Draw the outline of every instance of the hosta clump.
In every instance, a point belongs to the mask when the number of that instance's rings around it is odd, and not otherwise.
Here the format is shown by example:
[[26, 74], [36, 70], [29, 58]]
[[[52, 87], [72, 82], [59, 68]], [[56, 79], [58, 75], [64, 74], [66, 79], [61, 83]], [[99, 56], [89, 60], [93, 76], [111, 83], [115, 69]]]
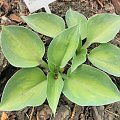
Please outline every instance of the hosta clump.
[[[86, 106], [95, 106], [107, 104], [119, 101], [120, 99], [120, 94], [117, 88], [114, 84], [111, 79], [106, 73], [119, 77], [120, 77], [120, 48], [117, 47], [108, 42], [114, 38], [119, 31], [120, 27], [120, 16], [109, 14], [99, 14], [92, 17], [87, 20], [87, 18], [81, 14], [70, 9], [66, 14], [66, 22], [69, 28], [65, 28], [65, 23], [63, 19], [56, 15], [43, 12], [22, 17], [25, 22], [35, 31], [44, 35], [54, 38], [53, 39], [48, 48], [47, 55], [47, 64], [43, 59], [45, 52], [45, 47], [42, 41], [38, 35], [30, 30], [24, 27], [16, 26], [9, 26], [3, 27], [1, 35], [1, 47], [4, 54], [6, 58], [10, 64], [21, 69], [13, 75], [5, 86], [0, 105], [0, 110], [5, 111], [12, 111], [21, 109], [27, 106], [37, 106], [43, 104], [47, 98], [48, 103], [54, 114], [55, 114], [58, 103], [61, 93], [62, 93], [70, 100], [75, 103], [79, 105]], [[98, 47], [94, 48], [88, 55], [87, 48], [94, 43], [101, 43]], [[96, 68], [89, 65], [83, 64], [86, 60], [88, 56], [88, 59]], [[82, 40], [86, 38], [86, 41], [84, 45], [82, 45]], [[71, 67], [67, 66], [68, 61]], [[68, 68], [66, 73], [66, 68]]]

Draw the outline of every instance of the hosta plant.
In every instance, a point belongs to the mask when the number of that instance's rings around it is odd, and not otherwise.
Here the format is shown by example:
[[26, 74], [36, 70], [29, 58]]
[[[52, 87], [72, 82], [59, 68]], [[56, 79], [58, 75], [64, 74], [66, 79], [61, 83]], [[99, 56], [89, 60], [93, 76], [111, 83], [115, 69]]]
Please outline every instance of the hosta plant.
[[[120, 16], [115, 15], [111, 14], [99, 14], [92, 17], [88, 19], [83, 15], [70, 9], [66, 12], [65, 18], [67, 25], [65, 28], [65, 23], [63, 19], [57, 15], [45, 13], [43, 12], [26, 16], [22, 16], [23, 19], [28, 25], [32, 30], [19, 26], [3, 26], [1, 34], [1, 46], [3, 53], [10, 64], [21, 69], [16, 72], [8, 81], [4, 89], [3, 94], [1, 99], [0, 108], [1, 111], [12, 111], [21, 109], [27, 106], [37, 106], [43, 104], [47, 98], [48, 103], [54, 114], [55, 114], [61, 93], [63, 93], [68, 99], [77, 104], [83, 106], [96, 106], [108, 104], [119, 101], [120, 99], [120, 95], [119, 91], [108, 75], [109, 74], [115, 76], [120, 77], [120, 48], [108, 42], [113, 40], [116, 35], [119, 31], [120, 27]], [[40, 36], [36, 33], [40, 33], [44, 35], [53, 38], [49, 46], [46, 50], [43, 42], [40, 38]], [[89, 48], [89, 53], [87, 52], [90, 45], [95, 43], [99, 43], [97, 47], [90, 51]], [[86, 59], [92, 63], [92, 66], [86, 64]], [[47, 51], [47, 56], [45, 55], [45, 51]], [[86, 43], [82, 42], [86, 40]], [[31, 31], [34, 30], [35, 32]]]

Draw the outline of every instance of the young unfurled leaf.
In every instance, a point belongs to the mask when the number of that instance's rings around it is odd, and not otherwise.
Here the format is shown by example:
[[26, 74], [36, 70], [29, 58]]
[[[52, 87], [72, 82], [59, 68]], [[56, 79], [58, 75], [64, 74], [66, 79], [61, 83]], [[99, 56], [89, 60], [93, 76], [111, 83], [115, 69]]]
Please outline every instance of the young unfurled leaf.
[[103, 72], [93, 67], [87, 65], [83, 65], [79, 67], [69, 76], [64, 81], [64, 85], [63, 92], [66, 97], [73, 102], [79, 105], [86, 106], [97, 106], [111, 103], [116, 102], [120, 100], [120, 94], [117, 88], [109, 77]]
[[115, 15], [111, 14], [100, 14], [96, 15], [92, 17], [88, 20], [88, 24], [87, 29], [88, 27], [87, 34], [87, 41], [85, 46], [88, 47], [90, 44], [95, 43], [106, 43], [113, 39], [119, 31], [120, 29], [120, 16]]
[[60, 68], [58, 67], [63, 68], [67, 63], [73, 56], [74, 55], [79, 43], [80, 34], [79, 33], [79, 28], [78, 26], [74, 26], [74, 27], [67, 29], [60, 34], [56, 37], [53, 40], [50, 44], [49, 48], [48, 49], [48, 64], [51, 71], [55, 72], [57, 67], [58, 70]]
[[59, 100], [63, 87], [64, 83], [60, 74], [56, 75], [52, 74], [54, 73], [49, 73], [48, 76], [47, 80], [48, 78], [47, 92], [47, 98], [49, 105], [52, 110], [55, 116], [56, 109], [59, 101]]
[[77, 54], [75, 54], [72, 61], [71, 72], [72, 72], [79, 66], [86, 61], [86, 59], [87, 49], [81, 49], [81, 51]]
[[41, 61], [43, 56], [45, 52], [45, 48], [43, 43], [37, 35], [31, 31], [23, 27], [13, 26], [8, 26], [3, 28], [1, 36], [1, 42], [2, 50], [5, 56], [11, 65], [18, 67], [34, 67], [40, 64], [40, 60]]
[[89, 57], [88, 57], [92, 64], [108, 73], [116, 76], [120, 77], [120, 48], [116, 47], [115, 45], [109, 44], [101, 44], [101, 45], [94, 49], [93, 49], [89, 55]]
[[2, 99], [0, 105], [0, 110], [8, 111], [12, 111], [21, 109], [27, 106], [37, 106], [43, 104], [44, 100], [45, 101], [47, 94], [46, 96], [47, 84], [47, 79], [43, 72], [38, 68], [36, 67], [37, 68], [33, 68], [23, 69], [19, 70], [8, 82], [5, 87], [2, 97]]
[[70, 10], [67, 11], [66, 16], [66, 20], [68, 27], [72, 27], [79, 24], [80, 31], [81, 37], [82, 40], [86, 38], [87, 36], [87, 18], [83, 15], [77, 12], [70, 9]]
[[50, 37], [55, 37], [61, 32], [65, 29], [65, 25], [64, 20], [60, 17], [54, 14], [50, 14], [43, 12], [39, 13], [35, 14], [37, 13], [27, 16], [22, 16], [23, 20], [34, 30], [40, 33]]

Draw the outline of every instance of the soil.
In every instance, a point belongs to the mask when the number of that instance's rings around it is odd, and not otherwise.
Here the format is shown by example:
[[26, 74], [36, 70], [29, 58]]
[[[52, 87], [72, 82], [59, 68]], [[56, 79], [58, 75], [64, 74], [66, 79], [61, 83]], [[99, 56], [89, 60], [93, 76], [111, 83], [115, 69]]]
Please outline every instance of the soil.
[[[90, 107], [86, 106], [86, 107], [79, 106], [71, 102], [63, 95], [61, 95], [61, 96], [57, 110], [55, 117], [53, 117], [51, 110], [48, 105], [46, 100], [43, 105], [34, 108], [30, 107], [26, 107], [26, 108], [19, 111], [10, 112], [6, 112], [0, 111], [0, 116], [1, 120], [120, 120], [120, 102], [115, 103], [104, 106], [100, 106]], [[88, 18], [93, 15], [97, 13], [115, 13], [120, 14], [120, 0], [111, 0], [113, 1], [107, 0], [60, 0], [53, 2], [50, 6], [51, 12], [58, 15], [63, 17], [64, 18], [66, 11], [70, 8], [83, 14]], [[22, 15], [27, 15], [30, 13], [29, 12], [22, 0], [0, 0], [0, 25], [10, 25], [12, 24], [26, 26], [26, 25], [20, 17]], [[17, 70], [17, 69], [10, 65], [4, 57], [0, 48], [0, 97], [1, 97], [3, 89], [7, 81]], [[114, 40], [111, 42], [119, 47], [120, 47], [120, 34], [118, 34]], [[110, 76], [119, 89], [120, 91], [120, 78], [114, 77], [115, 76]], [[44, 37], [43, 37], [46, 47], [49, 43], [49, 40]], [[37, 12], [41, 11], [45, 11], [42, 9], [37, 11]], [[91, 46], [92, 49], [95, 46]]]

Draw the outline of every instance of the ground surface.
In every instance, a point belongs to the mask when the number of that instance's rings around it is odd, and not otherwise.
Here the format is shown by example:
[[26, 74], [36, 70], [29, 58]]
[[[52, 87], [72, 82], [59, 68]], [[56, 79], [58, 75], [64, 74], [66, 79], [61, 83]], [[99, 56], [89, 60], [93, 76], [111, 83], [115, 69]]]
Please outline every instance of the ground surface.
[[[105, 106], [93, 107], [84, 107], [78, 106], [72, 103], [68, 100], [62, 95], [60, 100], [55, 118], [52, 117], [52, 113], [49, 107], [46, 102], [41, 106], [33, 108], [29, 107], [26, 108], [17, 112], [5, 112], [7, 113], [0, 112], [0, 118], [2, 115], [8, 119], [1, 118], [3, 119], [1, 120], [120, 120], [120, 102], [119, 102]], [[115, 13], [120, 14], [120, 0], [112, 0], [112, 4], [110, 0], [60, 0], [56, 2], [55, 2], [50, 5], [50, 8], [52, 12], [63, 17], [63, 19], [66, 12], [70, 7], [74, 10], [75, 10], [83, 14], [87, 17], [89, 17], [97, 13], [112, 13], [117, 12]], [[25, 24], [20, 17], [22, 15], [28, 15], [29, 13], [26, 7], [22, 1], [23, 0], [0, 0], [0, 25], [8, 25], [12, 24], [25, 25]], [[8, 64], [0, 49], [0, 97], [1, 97], [3, 89], [8, 79], [13, 75], [16, 70], [17, 69]], [[111, 42], [114, 44], [120, 47], [120, 35], [118, 34], [116, 38]], [[118, 78], [111, 76], [112, 80], [115, 82], [119, 89], [120, 91], [120, 78]], [[49, 41], [49, 40], [42, 38], [46, 41], [46, 46]]]

